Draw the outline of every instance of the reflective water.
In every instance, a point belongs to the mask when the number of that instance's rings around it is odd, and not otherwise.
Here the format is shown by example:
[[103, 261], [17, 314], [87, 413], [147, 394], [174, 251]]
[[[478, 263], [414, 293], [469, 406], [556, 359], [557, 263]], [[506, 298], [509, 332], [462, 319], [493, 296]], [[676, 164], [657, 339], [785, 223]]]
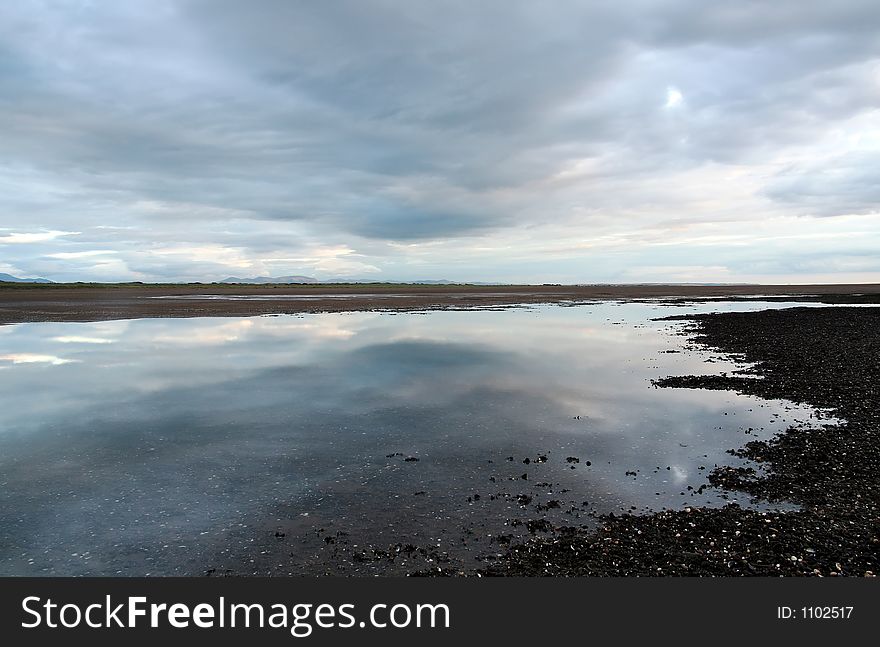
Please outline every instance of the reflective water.
[[247, 571], [249, 563], [269, 562], [282, 573], [324, 569], [330, 537], [346, 536], [353, 546], [409, 541], [463, 555], [474, 553], [474, 542], [519, 528], [511, 520], [545, 517], [568, 526], [591, 522], [587, 513], [726, 503], [714, 489], [695, 494], [714, 464], [737, 464], [725, 450], [812, 416], [810, 409], [721, 392], [653, 388], [649, 380], [667, 375], [729, 371], [737, 367], [708, 353], [684, 350], [685, 338], [671, 334], [678, 325], [649, 319], [686, 312], [782, 307], [787, 304], [718, 303], [672, 308], [650, 303], [605, 303], [574, 306], [397, 314], [368, 312], [238, 318], [156, 319], [92, 323], [35, 323], [0, 327], [0, 574], [198, 574], [217, 566]]

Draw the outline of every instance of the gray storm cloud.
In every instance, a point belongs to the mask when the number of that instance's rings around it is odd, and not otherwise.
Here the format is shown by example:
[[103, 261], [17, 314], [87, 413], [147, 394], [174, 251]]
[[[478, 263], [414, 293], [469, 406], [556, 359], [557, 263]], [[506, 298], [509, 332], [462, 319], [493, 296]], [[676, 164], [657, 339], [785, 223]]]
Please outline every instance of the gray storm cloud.
[[[865, 245], [880, 245], [877, 211], [880, 157], [880, 9], [875, 2], [517, 2], [256, 2], [156, 0], [119, 3], [19, 2], [0, 5], [0, 271], [62, 279], [210, 280], [241, 273], [509, 280], [825, 280], [880, 279], [875, 266], [859, 264]], [[793, 252], [810, 255], [807, 265], [792, 263]]]

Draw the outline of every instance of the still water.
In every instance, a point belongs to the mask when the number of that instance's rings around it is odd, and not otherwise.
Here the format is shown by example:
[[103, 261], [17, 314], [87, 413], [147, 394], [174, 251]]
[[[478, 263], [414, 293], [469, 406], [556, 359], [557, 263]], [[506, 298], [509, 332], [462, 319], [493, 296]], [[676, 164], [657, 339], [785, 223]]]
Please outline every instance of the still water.
[[668, 375], [718, 373], [739, 368], [710, 352], [686, 349], [687, 339], [674, 333], [682, 324], [650, 320], [670, 314], [786, 306], [779, 303], [716, 303], [674, 308], [654, 303], [609, 303], [400, 314], [368, 312], [234, 318], [152, 319], [90, 323], [31, 323], [0, 327], [0, 575], [200, 574], [210, 571], [301, 573], [331, 571], [341, 542], [353, 550], [402, 542], [434, 547], [466, 562], [479, 553], [499, 552], [493, 537], [528, 533], [516, 520], [546, 518], [559, 525], [591, 524], [590, 514], [750, 502], [732, 492], [697, 491], [714, 465], [741, 463], [725, 451], [798, 422], [810, 423], [812, 409], [724, 392], [654, 388], [650, 380]]

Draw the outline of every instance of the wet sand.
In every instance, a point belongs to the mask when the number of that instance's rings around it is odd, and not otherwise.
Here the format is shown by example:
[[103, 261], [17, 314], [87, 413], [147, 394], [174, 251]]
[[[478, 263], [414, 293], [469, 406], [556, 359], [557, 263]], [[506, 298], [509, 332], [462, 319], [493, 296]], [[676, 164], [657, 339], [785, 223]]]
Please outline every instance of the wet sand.
[[880, 297], [880, 284], [840, 285], [589, 285], [585, 286], [523, 285], [484, 286], [467, 285], [439, 286], [371, 284], [277, 285], [196, 284], [179, 285], [85, 284], [28, 284], [0, 283], [0, 324], [45, 321], [81, 322], [141, 318], [167, 317], [238, 316], [376, 310], [396, 310], [403, 311], [484, 307], [508, 307], [522, 304], [578, 302], [602, 299], [696, 299], [766, 297], [855, 301]]

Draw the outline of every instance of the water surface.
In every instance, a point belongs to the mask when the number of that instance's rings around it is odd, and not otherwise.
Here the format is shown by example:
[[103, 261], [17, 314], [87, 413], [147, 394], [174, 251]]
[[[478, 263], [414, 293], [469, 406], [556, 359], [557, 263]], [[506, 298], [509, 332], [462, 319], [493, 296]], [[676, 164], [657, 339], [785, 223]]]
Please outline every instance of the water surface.
[[725, 451], [813, 416], [813, 409], [724, 392], [652, 388], [651, 379], [668, 375], [730, 371], [738, 367], [709, 353], [685, 349], [686, 339], [671, 333], [678, 325], [649, 319], [686, 312], [783, 307], [781, 303], [717, 303], [671, 308], [654, 303], [609, 303], [401, 314], [369, 312], [235, 318], [151, 319], [90, 323], [31, 323], [0, 327], [0, 574], [200, 574], [211, 568], [299, 573], [332, 570], [338, 542], [353, 549], [407, 542], [438, 547], [466, 563], [500, 550], [496, 537], [529, 532], [515, 520], [546, 518], [559, 525], [591, 524], [590, 514], [723, 504], [738, 497], [708, 489], [696, 494], [708, 471], [718, 464], [740, 464]]

